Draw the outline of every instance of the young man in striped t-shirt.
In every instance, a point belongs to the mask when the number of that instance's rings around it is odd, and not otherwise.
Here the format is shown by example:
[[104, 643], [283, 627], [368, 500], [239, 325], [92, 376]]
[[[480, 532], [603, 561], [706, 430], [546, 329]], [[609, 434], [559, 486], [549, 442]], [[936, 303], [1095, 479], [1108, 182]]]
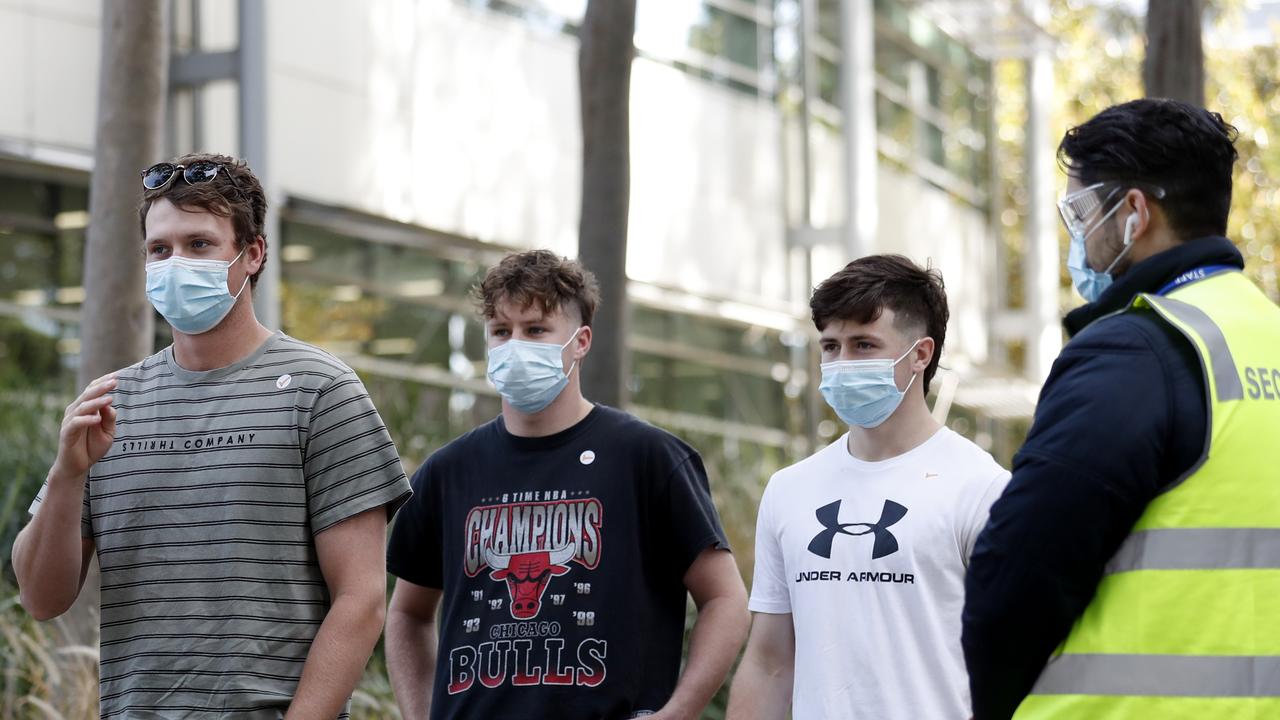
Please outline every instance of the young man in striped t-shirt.
[[246, 165], [225, 156], [197, 155], [157, 165], [146, 171], [140, 217], [145, 243], [148, 298], [173, 328], [174, 344], [141, 362], [96, 380], [70, 405], [62, 422], [58, 455], [12, 552], [23, 605], [38, 619], [57, 617], [74, 603], [94, 552], [101, 566], [101, 717], [106, 718], [346, 718], [348, 699], [380, 634], [384, 615], [384, 546], [388, 516], [411, 494], [394, 446], [358, 377], [336, 357], [260, 325], [252, 306], [253, 287], [266, 259], [264, 190]]

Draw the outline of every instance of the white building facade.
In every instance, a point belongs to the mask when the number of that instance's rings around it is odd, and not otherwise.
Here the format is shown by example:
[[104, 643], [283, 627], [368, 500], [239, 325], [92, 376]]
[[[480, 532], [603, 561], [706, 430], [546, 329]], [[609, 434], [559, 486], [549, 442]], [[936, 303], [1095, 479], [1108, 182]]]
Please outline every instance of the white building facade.
[[[713, 473], [762, 484], [768, 472], [834, 436], [837, 428], [815, 392], [816, 359], [807, 312], [808, 289], [860, 253], [899, 252], [943, 271], [953, 311], [936, 411], [1005, 456], [1057, 348], [1058, 246], [1052, 219], [1052, 156], [1027, 152], [1041, 208], [1030, 225], [1025, 310], [1010, 310], [1001, 294], [1008, 268], [992, 219], [992, 60], [1013, 55], [1040, 69], [1048, 58], [1032, 13], [1004, 9], [983, 20], [984, 2], [888, 0], [639, 0], [632, 84], [632, 194], [627, 264], [632, 302], [633, 410], [683, 435], [706, 454]], [[483, 337], [465, 293], [484, 268], [509, 250], [541, 247], [575, 255], [581, 166], [576, 31], [585, 0], [174, 0], [168, 146], [173, 155], [195, 150], [244, 156], [262, 175], [273, 205], [270, 275], [257, 301], [268, 323], [340, 354], [362, 373], [408, 462], [417, 462], [449, 438], [498, 412], [496, 398], [484, 379]], [[0, 0], [0, 227], [0, 347], [48, 346], [65, 369], [76, 362], [88, 177], [92, 162], [100, 25], [96, 0]], [[1052, 88], [1040, 73], [1029, 87], [1029, 116], [1042, 125]], [[1011, 344], [1027, 349], [1025, 368], [1005, 362]]]

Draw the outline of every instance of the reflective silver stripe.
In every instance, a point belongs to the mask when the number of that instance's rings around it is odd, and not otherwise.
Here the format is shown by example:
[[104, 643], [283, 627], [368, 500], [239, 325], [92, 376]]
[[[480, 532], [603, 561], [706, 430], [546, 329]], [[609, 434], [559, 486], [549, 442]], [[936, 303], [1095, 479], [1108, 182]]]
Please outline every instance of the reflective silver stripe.
[[1052, 658], [1033, 688], [1032, 695], [1057, 695], [1203, 697], [1280, 697], [1280, 656], [1203, 656], [1068, 654]]
[[1163, 314], [1167, 313], [1193, 329], [1207, 347], [1210, 357], [1211, 369], [1217, 390], [1218, 401], [1223, 402], [1243, 399], [1244, 393], [1240, 375], [1222, 331], [1207, 314], [1195, 306], [1171, 298], [1147, 295], [1147, 300]]
[[1147, 570], [1240, 569], [1280, 569], [1280, 529], [1236, 528], [1182, 529], [1145, 529], [1130, 535], [1106, 567], [1107, 573]]

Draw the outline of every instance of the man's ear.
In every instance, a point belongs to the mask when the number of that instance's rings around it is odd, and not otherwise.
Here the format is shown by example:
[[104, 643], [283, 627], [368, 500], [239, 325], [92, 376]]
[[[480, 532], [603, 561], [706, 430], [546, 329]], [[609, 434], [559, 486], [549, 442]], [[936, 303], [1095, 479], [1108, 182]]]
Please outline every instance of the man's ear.
[[[1133, 230], [1130, 236], [1131, 241], [1136, 241], [1143, 237], [1152, 226], [1152, 215], [1153, 205], [1149, 203], [1146, 196], [1140, 189], [1130, 189], [1126, 194], [1123, 201], [1131, 211], [1130, 217], [1135, 217]], [[1127, 218], [1124, 222], [1130, 222]]]
[[913, 372], [922, 373], [927, 369], [933, 358], [936, 348], [936, 344], [933, 338], [926, 336], [915, 347], [911, 361], [911, 365]]
[[592, 328], [589, 326], [583, 326], [579, 331], [575, 343], [575, 348], [574, 357], [579, 360], [585, 357], [590, 351], [592, 340]]
[[245, 253], [248, 264], [248, 274], [251, 276], [260, 271], [264, 264], [267, 252], [267, 244], [265, 239], [262, 235], [257, 235], [252, 242], [247, 244], [245, 248]]

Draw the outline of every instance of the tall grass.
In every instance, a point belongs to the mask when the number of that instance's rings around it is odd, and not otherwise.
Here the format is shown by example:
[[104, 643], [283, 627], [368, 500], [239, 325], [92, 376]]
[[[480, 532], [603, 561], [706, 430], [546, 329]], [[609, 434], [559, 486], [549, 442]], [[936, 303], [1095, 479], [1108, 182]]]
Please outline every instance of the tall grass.
[[89, 720], [98, 717], [98, 651], [96, 647], [69, 643], [65, 626], [58, 620], [39, 624], [18, 605], [15, 588], [3, 581], [0, 585], [0, 716], [6, 720]]

